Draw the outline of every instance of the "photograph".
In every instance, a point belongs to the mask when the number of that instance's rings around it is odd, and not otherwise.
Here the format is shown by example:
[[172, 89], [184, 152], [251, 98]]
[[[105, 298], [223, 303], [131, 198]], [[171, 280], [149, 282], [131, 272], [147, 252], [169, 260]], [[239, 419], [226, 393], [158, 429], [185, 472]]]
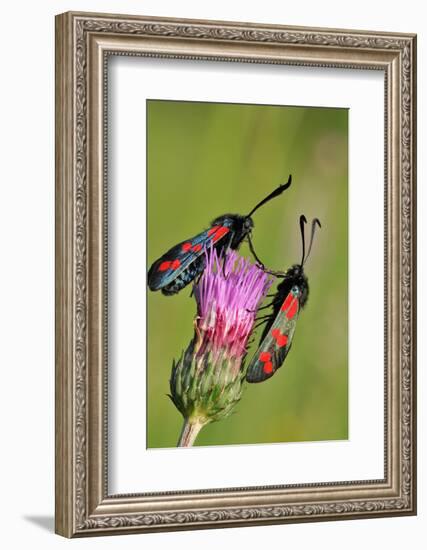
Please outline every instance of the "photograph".
[[147, 322], [147, 448], [154, 448], [341, 440], [348, 439], [348, 109], [278, 105], [238, 104], [148, 99], [146, 103], [147, 139]]

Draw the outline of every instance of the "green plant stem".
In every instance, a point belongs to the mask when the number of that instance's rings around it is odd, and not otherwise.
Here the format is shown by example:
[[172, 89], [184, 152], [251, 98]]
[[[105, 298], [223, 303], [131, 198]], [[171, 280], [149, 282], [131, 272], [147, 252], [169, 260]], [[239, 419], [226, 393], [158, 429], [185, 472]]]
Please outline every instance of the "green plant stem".
[[197, 436], [202, 428], [207, 422], [205, 420], [198, 418], [186, 418], [176, 447], [189, 447], [193, 446]]

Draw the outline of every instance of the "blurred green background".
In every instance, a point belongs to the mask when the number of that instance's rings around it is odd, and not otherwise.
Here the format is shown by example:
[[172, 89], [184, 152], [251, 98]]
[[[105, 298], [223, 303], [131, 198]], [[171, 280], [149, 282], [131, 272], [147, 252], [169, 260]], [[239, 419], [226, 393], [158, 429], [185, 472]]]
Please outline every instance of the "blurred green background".
[[[291, 352], [280, 370], [268, 381], [258, 384], [246, 384], [242, 399], [228, 419], [205, 426], [198, 437], [195, 445], [215, 445], [348, 439], [348, 113], [346, 109], [206, 103], [149, 100], [147, 104], [148, 176], [148, 266], [174, 245], [193, 236], [206, 228], [215, 217], [228, 212], [246, 214], [258, 202], [292, 174], [293, 184], [282, 196], [269, 203], [254, 214], [255, 229], [253, 235], [255, 250], [266, 265], [273, 269], [283, 270], [301, 259], [301, 244], [298, 219], [303, 212], [310, 223], [314, 216], [322, 221], [322, 229], [317, 232], [311, 256], [305, 267], [310, 287], [309, 300], [299, 319]], [[182, 417], [167, 396], [173, 357], [177, 359], [192, 337], [195, 302], [188, 287], [175, 296], [165, 297], [159, 292], [148, 292], [148, 384], [147, 397], [148, 447], [172, 447], [176, 445], [182, 425]], [[252, 257], [245, 242], [239, 249], [244, 256]], [[248, 357], [252, 356], [258, 337]]]

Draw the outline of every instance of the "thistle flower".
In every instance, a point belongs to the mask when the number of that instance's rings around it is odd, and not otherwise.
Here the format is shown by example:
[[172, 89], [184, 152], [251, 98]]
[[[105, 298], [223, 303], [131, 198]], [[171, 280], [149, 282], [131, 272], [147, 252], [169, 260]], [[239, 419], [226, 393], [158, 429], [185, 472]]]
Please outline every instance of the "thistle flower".
[[173, 364], [170, 383], [171, 399], [184, 418], [184, 426], [177, 446], [191, 446], [200, 430], [207, 423], [227, 417], [241, 397], [244, 378], [243, 361], [247, 350], [248, 340], [254, 325], [257, 310], [272, 283], [267, 274], [234, 251], [228, 251], [225, 259], [219, 256], [215, 249], [205, 250], [206, 258], [206, 265], [203, 275], [192, 289], [197, 303], [197, 315], [194, 320], [194, 335], [188, 347], [179, 360]]

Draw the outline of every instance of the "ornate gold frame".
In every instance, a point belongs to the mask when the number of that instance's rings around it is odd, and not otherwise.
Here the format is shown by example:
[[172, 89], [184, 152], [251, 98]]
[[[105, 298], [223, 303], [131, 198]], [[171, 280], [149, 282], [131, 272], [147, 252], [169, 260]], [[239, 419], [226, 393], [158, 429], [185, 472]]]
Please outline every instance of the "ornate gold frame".
[[[416, 153], [415, 130], [416, 106], [416, 35], [203, 21], [68, 12], [56, 17], [56, 413], [56, 532], [66, 537], [156, 531], [414, 514], [416, 509], [416, 427], [415, 423], [416, 311]], [[104, 283], [105, 241], [105, 175], [106, 59], [108, 55], [132, 55], [257, 63], [289, 64], [322, 67], [366, 68], [385, 72], [385, 172], [386, 284], [385, 307], [386, 333], [385, 392], [385, 479], [359, 482], [308, 484], [289, 486], [123, 495], [108, 495], [106, 474], [107, 458], [106, 448], [105, 287]]]

